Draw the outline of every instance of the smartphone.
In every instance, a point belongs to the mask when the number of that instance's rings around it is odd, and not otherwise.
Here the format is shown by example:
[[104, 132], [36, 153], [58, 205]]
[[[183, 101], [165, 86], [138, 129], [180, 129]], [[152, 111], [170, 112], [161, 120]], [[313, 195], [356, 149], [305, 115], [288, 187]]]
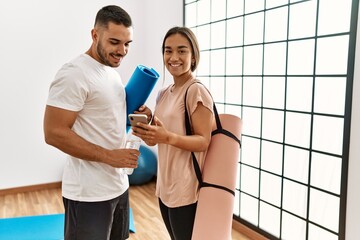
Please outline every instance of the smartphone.
[[147, 115], [145, 114], [129, 114], [128, 117], [130, 121], [131, 126], [135, 127], [136, 125], [137, 127], [137, 123], [140, 122], [146, 124], [148, 124]]

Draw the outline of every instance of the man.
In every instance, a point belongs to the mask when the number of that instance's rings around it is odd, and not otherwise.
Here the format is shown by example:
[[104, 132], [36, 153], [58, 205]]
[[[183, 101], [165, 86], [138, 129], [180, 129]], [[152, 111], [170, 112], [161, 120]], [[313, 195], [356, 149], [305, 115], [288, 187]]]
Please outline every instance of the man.
[[[93, 42], [88, 51], [66, 64], [59, 70], [51, 84], [44, 119], [44, 126], [45, 142], [69, 155], [64, 170], [62, 182], [62, 192], [65, 210], [65, 240], [125, 239], [129, 238], [129, 195], [128, 190], [129, 184], [128, 177], [121, 168], [136, 168], [139, 150], [124, 149], [126, 137], [126, 112], [125, 91], [120, 77], [114, 68], [119, 66], [121, 62], [128, 52], [133, 35], [132, 20], [128, 13], [118, 6], [106, 6], [99, 10], [96, 16], [94, 28], [91, 32]], [[151, 111], [143, 105], [138, 111], [151, 116]]]

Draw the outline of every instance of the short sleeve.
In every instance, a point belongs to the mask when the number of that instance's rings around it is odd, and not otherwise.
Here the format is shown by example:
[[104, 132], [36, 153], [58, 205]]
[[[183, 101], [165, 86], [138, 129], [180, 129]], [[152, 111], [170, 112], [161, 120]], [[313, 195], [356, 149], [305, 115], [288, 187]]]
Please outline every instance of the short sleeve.
[[207, 108], [212, 112], [213, 112], [213, 100], [211, 95], [205, 86], [201, 84], [193, 84], [189, 87], [187, 97], [187, 108], [189, 111], [190, 116], [194, 113], [199, 103], [200, 103]]
[[81, 69], [71, 64], [65, 64], [58, 72], [55, 77], [55, 80], [51, 83], [48, 96], [47, 105], [56, 107], [72, 111], [80, 111], [83, 107], [87, 97], [89, 89], [88, 85], [86, 84], [84, 75]]

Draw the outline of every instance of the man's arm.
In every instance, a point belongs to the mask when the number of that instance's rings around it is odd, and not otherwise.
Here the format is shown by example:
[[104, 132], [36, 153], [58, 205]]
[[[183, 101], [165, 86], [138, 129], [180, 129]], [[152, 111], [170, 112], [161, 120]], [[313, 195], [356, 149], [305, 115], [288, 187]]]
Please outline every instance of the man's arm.
[[74, 157], [85, 160], [92, 161], [101, 162], [112, 166], [118, 168], [128, 167], [133, 168], [137, 168], [137, 160], [139, 155], [139, 151], [132, 149], [106, 149], [100, 146], [90, 143], [72, 131], [72, 127], [78, 115], [78, 112], [71, 111], [50, 106], [46, 106], [44, 118], [44, 128], [45, 142]]

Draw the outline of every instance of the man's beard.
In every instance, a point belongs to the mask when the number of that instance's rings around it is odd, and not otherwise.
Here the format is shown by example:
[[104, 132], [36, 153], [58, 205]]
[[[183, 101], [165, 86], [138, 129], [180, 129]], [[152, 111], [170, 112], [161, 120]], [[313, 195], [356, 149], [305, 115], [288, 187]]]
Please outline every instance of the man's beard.
[[112, 67], [117, 67], [120, 65], [115, 65], [111, 64], [111, 62], [106, 58], [107, 54], [102, 46], [100, 42], [99, 42], [97, 46], [97, 53], [100, 59], [104, 65]]

